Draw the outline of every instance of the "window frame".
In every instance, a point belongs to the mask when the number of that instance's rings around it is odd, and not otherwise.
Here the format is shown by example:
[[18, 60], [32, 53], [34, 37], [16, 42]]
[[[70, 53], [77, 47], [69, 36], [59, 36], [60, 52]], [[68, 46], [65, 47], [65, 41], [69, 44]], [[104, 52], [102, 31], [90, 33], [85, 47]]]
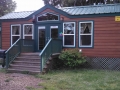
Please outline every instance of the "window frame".
[[[34, 39], [34, 24], [23, 24], [23, 35], [23, 39], [25, 39], [25, 35], [26, 36], [32, 36], [32, 39]], [[25, 28], [24, 27], [27, 25], [32, 25], [32, 34], [28, 35], [25, 34], [24, 32]]]
[[[94, 42], [93, 44], [94, 40], [93, 42], [94, 38], [93, 40], [94, 34], [94, 21], [79, 21], [79, 27], [78, 31], [79, 29], [78, 33], [79, 31], [78, 35], [79, 39], [78, 40], [78, 44], [79, 48], [93, 48]], [[89, 34], [83, 34], [79, 33], [81, 32], [81, 23], [91, 23], [91, 33]], [[80, 41], [81, 42], [80, 36], [82, 35], [91, 35], [91, 45], [81, 45]]]
[[[52, 21], [59, 21], [60, 19], [59, 20], [60, 16], [59, 15], [51, 12], [46, 12], [44, 13], [40, 14], [42, 15], [37, 16], [37, 22], [41, 22]], [[46, 13], [52, 14], [58, 16], [58, 20], [48, 20], [38, 21], [38, 18], [44, 14], [48, 14]]]
[[[76, 43], [75, 42], [76, 38], [75, 40], [76, 36], [76, 22], [70, 21], [68, 22], [63, 22], [63, 47], [75, 47]], [[74, 34], [64, 34], [64, 24], [67, 23], [74, 23]], [[65, 45], [64, 42], [64, 36], [67, 35], [74, 35], [74, 44], [72, 45]]]
[[[12, 41], [13, 43], [12, 39], [13, 41], [12, 37], [15, 36], [19, 36], [20, 39], [21, 37], [21, 24], [12, 24], [11, 27], [11, 47], [13, 45]], [[20, 30], [19, 35], [12, 35], [12, 27], [15, 26], [19, 26], [20, 28]]]

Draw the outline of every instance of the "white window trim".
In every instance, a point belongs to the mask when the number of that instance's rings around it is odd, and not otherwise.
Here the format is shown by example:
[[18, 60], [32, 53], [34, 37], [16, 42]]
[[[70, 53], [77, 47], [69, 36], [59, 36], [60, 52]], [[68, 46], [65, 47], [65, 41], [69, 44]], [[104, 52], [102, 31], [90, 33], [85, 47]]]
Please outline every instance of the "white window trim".
[[[74, 22], [63, 22], [63, 47], [75, 47], [75, 37], [76, 29], [75, 31], [76, 27], [76, 23]], [[64, 34], [64, 24], [67, 23], [74, 23], [74, 34]], [[74, 35], [74, 45], [65, 45], [64, 42], [64, 35]]]
[[[93, 21], [81, 21], [83, 22], [79, 22], [79, 34], [78, 33], [79, 37], [78, 43], [79, 41], [79, 47], [86, 47], [86, 48], [89, 47], [93, 47]], [[89, 34], [82, 34], [80, 33], [81, 31], [81, 23], [91, 23], [91, 33]], [[81, 42], [80, 36], [82, 35], [91, 35], [91, 45], [83, 45], [81, 46], [80, 43], [81, 45], [80, 41]]]
[[[12, 40], [12, 36], [20, 36], [21, 39], [21, 24], [14, 24], [12, 25], [11, 26], [11, 47], [13, 45]], [[19, 26], [20, 28], [20, 34], [18, 35], [12, 35], [12, 27], [15, 26]]]
[[[34, 25], [32, 24], [23, 24], [23, 39], [25, 39], [25, 36], [32, 36], [32, 39], [34, 39]], [[27, 25], [32, 25], [32, 34], [27, 35], [27, 34], [24, 33], [24, 27]]]
[[[52, 21], [59, 21], [59, 15], [49, 12], [44, 13], [40, 14], [42, 15], [37, 16], [37, 22], [41, 22]], [[55, 15], [58, 16], [58, 20], [50, 20], [38, 21], [38, 18], [44, 14], [46, 14], [47, 13]]]

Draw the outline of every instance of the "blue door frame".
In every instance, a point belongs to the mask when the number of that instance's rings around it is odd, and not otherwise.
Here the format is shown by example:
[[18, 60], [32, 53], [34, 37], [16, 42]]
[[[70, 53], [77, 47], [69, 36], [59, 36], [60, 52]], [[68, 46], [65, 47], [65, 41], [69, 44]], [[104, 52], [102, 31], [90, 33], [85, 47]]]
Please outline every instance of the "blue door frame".
[[39, 34], [39, 29], [37, 28], [43, 27], [41, 28], [45, 27], [45, 46], [46, 44], [49, 40], [51, 37], [51, 26], [54, 27], [54, 26], [58, 26], [58, 37], [59, 39], [63, 39], [62, 38], [59, 34], [60, 33], [63, 31], [63, 24], [60, 22], [54, 23], [56, 22], [52, 23], [48, 23], [45, 22], [41, 23], [37, 23], [35, 26], [35, 31], [34, 29], [35, 33], [34, 31], [35, 36], [34, 34], [35, 38], [35, 52], [39, 52], [43, 49], [39, 50], [39, 45], [38, 47], [39, 43], [39, 38], [38, 34], [39, 36], [38, 32]]

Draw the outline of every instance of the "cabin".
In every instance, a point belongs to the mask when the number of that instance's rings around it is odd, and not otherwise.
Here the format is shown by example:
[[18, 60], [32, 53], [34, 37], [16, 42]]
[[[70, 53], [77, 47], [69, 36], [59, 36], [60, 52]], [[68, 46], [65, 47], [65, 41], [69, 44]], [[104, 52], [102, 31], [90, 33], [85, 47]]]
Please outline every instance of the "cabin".
[[[20, 66], [22, 70], [22, 63], [28, 63], [27, 60], [31, 63], [35, 57], [36, 59], [36, 65], [32, 67], [29, 66], [30, 70], [36, 71], [33, 69], [36, 67], [38, 71], [42, 71], [46, 64], [45, 64], [49, 58], [53, 53], [57, 53], [64, 49], [71, 48], [71, 49], [76, 48], [86, 56], [88, 57], [87, 62], [94, 68], [111, 69], [120, 70], [120, 4], [106, 4], [104, 5], [100, 5], [80, 6], [68, 7], [56, 8], [50, 5], [46, 5], [38, 10], [34, 11], [13, 12], [0, 17], [0, 31], [1, 49], [7, 50], [6, 53], [6, 66], [8, 69], [14, 67], [13, 70], [16, 70], [20, 68]], [[27, 64], [24, 71], [28, 69]], [[19, 62], [21, 57], [23, 61]], [[14, 64], [11, 63], [14, 62]], [[32, 52], [30, 53], [27, 52]], [[18, 65], [16, 64], [19, 63]]]

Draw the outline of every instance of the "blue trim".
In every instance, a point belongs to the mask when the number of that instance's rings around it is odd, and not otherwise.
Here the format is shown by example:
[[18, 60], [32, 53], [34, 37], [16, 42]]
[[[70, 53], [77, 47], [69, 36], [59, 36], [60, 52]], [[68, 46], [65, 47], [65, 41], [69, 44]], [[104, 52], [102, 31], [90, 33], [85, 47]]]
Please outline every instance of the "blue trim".
[[[75, 26], [75, 29], [74, 34], [75, 32], [74, 39], [75, 45], [74, 46], [70, 45], [68, 46], [69, 45], [64, 46], [66, 45], [63, 45], [63, 48], [76, 48], [76, 39], [77, 27], [77, 21], [67, 21], [63, 22], [62, 26], [64, 23], [74, 22]], [[63, 30], [63, 25], [62, 28], [62, 33], [64, 29]], [[62, 37], [63, 42], [64, 42], [63, 38]], [[61, 36], [63, 37], [65, 36]]]
[[35, 22], [36, 25], [45, 24], [45, 25], [48, 24], [59, 24], [63, 22], [64, 21], [48, 21], [46, 22]]
[[11, 46], [11, 26], [14, 24], [10, 24], [10, 41], [9, 39], [10, 43], [10, 48]]
[[[94, 20], [81, 20], [83, 21], [79, 21], [78, 24], [78, 47], [81, 48], [94, 48]], [[80, 30], [79, 32], [80, 27], [79, 24], [81, 22], [92, 22], [93, 23], [92, 28], [93, 26], [92, 37], [92, 43], [91, 41], [92, 46], [87, 46], [89, 47], [85, 46], [81, 46], [79, 45], [79, 41], [80, 35], [79, 34]]]
[[0, 32], [0, 40], [1, 38], [0, 42], [1, 40], [0, 45], [0, 49], [2, 49], [2, 26], [0, 22], [1, 32], [0, 30], [1, 34]]
[[21, 24], [21, 39], [23, 39], [23, 24]]

